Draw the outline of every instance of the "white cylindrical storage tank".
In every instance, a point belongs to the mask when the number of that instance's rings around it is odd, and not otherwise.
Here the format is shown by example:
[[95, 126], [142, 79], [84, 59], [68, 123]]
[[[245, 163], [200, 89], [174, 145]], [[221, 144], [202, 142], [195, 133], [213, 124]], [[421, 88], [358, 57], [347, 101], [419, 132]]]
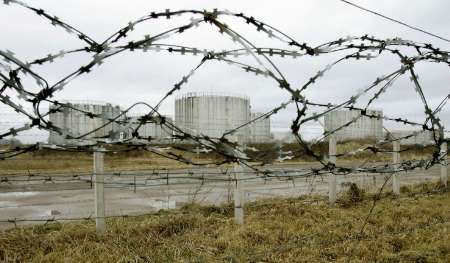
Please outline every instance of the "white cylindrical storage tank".
[[[198, 135], [202, 134], [214, 138], [220, 138], [226, 132], [234, 129], [248, 122], [250, 118], [250, 103], [248, 98], [244, 96], [215, 93], [188, 93], [176, 98], [175, 103], [175, 125], [187, 133]], [[242, 143], [249, 141], [250, 133], [250, 129], [248, 125], [225, 137], [229, 140]]]
[[[56, 144], [60, 144], [75, 143], [71, 138], [76, 138], [92, 131], [106, 124], [111, 119], [115, 118], [121, 114], [120, 106], [114, 106], [108, 103], [88, 103], [90, 102], [76, 103], [70, 102], [65, 106], [58, 106], [54, 105], [50, 107], [49, 121], [55, 126], [59, 128], [63, 133], [62, 135], [56, 132], [50, 132], [49, 139], [49, 143]], [[96, 138], [107, 138], [116, 139], [118, 136], [119, 124], [115, 123], [110, 123], [96, 131], [80, 139], [81, 141]], [[90, 118], [89, 113], [97, 115], [97, 117]], [[58, 110], [55, 112], [51, 112], [54, 110]]]
[[255, 112], [250, 115], [251, 120], [259, 119], [251, 123], [250, 128], [250, 142], [253, 143], [267, 143], [271, 140], [270, 123], [270, 118], [261, 117], [265, 113]]
[[381, 110], [367, 110], [366, 114], [375, 117], [362, 116], [360, 110], [335, 110], [325, 115], [324, 122], [325, 128], [325, 132], [330, 132], [335, 130], [344, 125], [345, 125], [353, 120], [357, 120], [348, 126], [341, 129], [333, 133], [334, 138], [338, 141], [357, 139], [375, 139], [379, 140], [383, 139], [383, 114]]
[[[170, 142], [172, 138], [173, 131], [159, 122], [157, 121], [149, 121], [141, 125], [137, 131], [139, 136], [146, 139], [150, 139], [155, 142]], [[141, 117], [145, 115], [143, 114], [136, 116], [127, 116], [128, 121], [127, 122], [128, 126], [127, 137], [131, 137], [132, 135], [131, 133], [139, 126]], [[164, 120], [165, 123], [173, 123], [172, 118], [168, 116], [161, 116]]]
[[[394, 138], [401, 138], [406, 137], [408, 138], [401, 139], [400, 142], [403, 145], [430, 145], [434, 143], [433, 138], [433, 132], [426, 130], [425, 131], [421, 130], [397, 130], [391, 132], [391, 136]], [[389, 139], [391, 138], [386, 138]]]

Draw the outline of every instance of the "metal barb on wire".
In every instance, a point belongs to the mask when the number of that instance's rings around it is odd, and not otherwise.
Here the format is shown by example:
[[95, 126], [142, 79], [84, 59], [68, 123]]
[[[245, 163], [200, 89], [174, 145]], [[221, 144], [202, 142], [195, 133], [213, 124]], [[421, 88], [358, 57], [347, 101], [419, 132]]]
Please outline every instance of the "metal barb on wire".
[[[16, 4], [49, 21], [51, 25], [65, 29], [68, 34], [75, 36], [83, 43], [81, 47], [70, 50], [63, 50], [26, 62], [13, 52], [0, 50], [0, 103], [26, 117], [30, 123], [20, 128], [12, 127], [0, 135], [0, 139], [19, 135], [31, 129], [36, 128], [65, 136], [75, 144], [37, 144], [29, 146], [21, 146], [0, 150], [0, 160], [14, 157], [24, 153], [42, 149], [79, 152], [90, 151], [95, 146], [122, 146], [121, 150], [106, 150], [115, 152], [124, 151], [145, 150], [166, 158], [193, 165], [207, 165], [188, 158], [173, 146], [163, 149], [153, 145], [153, 138], [141, 136], [138, 128], [148, 123], [155, 123], [170, 133], [177, 142], [194, 142], [199, 148], [222, 155], [223, 160], [209, 162], [217, 164], [240, 162], [265, 178], [279, 176], [276, 172], [257, 167], [237, 143], [232, 142], [227, 138], [235, 132], [243, 129], [262, 119], [271, 118], [292, 104], [298, 110], [291, 126], [291, 131], [303, 153], [321, 163], [321, 168], [311, 168], [307, 173], [316, 175], [327, 172], [346, 174], [356, 172], [387, 173], [393, 169], [390, 165], [369, 165], [358, 167], [330, 166], [323, 153], [314, 150], [314, 145], [363, 118], [383, 119], [400, 124], [417, 127], [424, 131], [444, 130], [444, 125], [437, 115], [450, 98], [446, 96], [436, 109], [431, 109], [414, 68], [416, 64], [424, 62], [450, 65], [449, 53], [434, 46], [396, 38], [390, 39], [380, 39], [367, 34], [359, 37], [345, 37], [316, 46], [297, 41], [280, 30], [246, 14], [217, 10], [185, 10], [154, 12], [129, 23], [102, 41], [97, 41], [68, 24], [58, 17], [19, 1], [8, 0], [4, 3], [8, 5]], [[188, 131], [167, 120], [159, 111], [160, 105], [170, 97], [180, 92], [200, 68], [206, 67], [210, 61], [216, 61], [271, 80], [274, 87], [288, 93], [290, 99], [250, 121], [237, 126], [216, 138]], [[200, 55], [198, 63], [187, 73], [180, 77], [155, 106], [139, 101], [115, 116], [107, 117], [93, 113], [53, 99], [54, 95], [63, 90], [68, 83], [86, 74], [95, 74], [96, 67], [106, 62], [109, 58], [123, 53], [136, 51], [149, 52], [166, 52], [172, 55]], [[307, 99], [305, 91], [315, 86], [336, 66], [342, 63], [362, 62], [375, 59], [386, 54], [398, 59], [399, 63], [397, 70], [377, 78], [367, 86], [341, 103], [321, 103]], [[381, 97], [401, 75], [410, 75], [414, 90], [418, 93], [424, 108], [426, 119], [423, 123], [415, 122], [402, 117], [380, 116], [370, 113], [369, 106]], [[340, 57], [310, 77], [306, 82], [296, 86], [289, 82], [271, 57], [300, 59], [305, 56], [315, 57], [342, 53]], [[219, 31], [221, 38], [233, 40], [240, 48], [218, 51], [161, 42], [203, 25], [207, 24]], [[309, 143], [300, 134], [303, 127], [332, 112], [341, 109], [359, 112], [358, 116], [337, 128], [327, 132], [315, 143]], [[91, 118], [102, 120], [102, 125], [75, 137], [51, 123], [47, 118], [49, 114], [68, 109]], [[42, 67], [75, 53], [88, 54], [93, 58], [53, 84], [31, 68], [38, 65]], [[115, 140], [95, 136], [96, 132], [112, 124], [131, 126], [129, 120], [122, 118], [139, 105], [148, 108], [148, 113], [139, 117], [129, 139]], [[258, 33], [280, 42], [285, 47], [260, 47], [222, 21], [222, 17], [230, 17], [249, 25]], [[147, 32], [143, 38], [132, 38], [128, 34], [143, 23], [156, 23], [161, 19], [170, 21], [173, 16], [187, 17], [186, 23], [161, 32]], [[434, 136], [433, 157], [426, 160], [405, 161], [399, 165], [400, 170], [411, 170], [440, 163], [440, 146], [446, 139]], [[383, 140], [336, 156], [351, 156], [363, 152], [378, 153], [383, 152], [382, 145], [410, 137], [405, 137]], [[41, 89], [37, 92], [22, 83], [21, 76], [26, 74], [34, 78]], [[373, 92], [365, 106], [355, 107], [363, 95], [369, 95]], [[254, 66], [238, 59], [249, 55], [254, 61]], [[279, 160], [298, 158], [300, 153], [293, 153]], [[309, 108], [319, 108], [321, 112], [309, 116]], [[16, 92], [19, 99], [11, 99], [7, 94]], [[43, 102], [51, 105], [47, 112], [42, 109]], [[57, 178], [49, 177], [43, 181], [55, 183]], [[82, 180], [77, 177], [69, 180]]]

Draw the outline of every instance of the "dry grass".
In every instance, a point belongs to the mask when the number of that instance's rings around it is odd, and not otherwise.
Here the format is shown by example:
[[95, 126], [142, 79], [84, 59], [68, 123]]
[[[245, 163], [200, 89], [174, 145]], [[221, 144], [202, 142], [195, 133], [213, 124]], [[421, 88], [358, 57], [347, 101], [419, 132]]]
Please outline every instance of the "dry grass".
[[112, 219], [108, 221], [108, 231], [103, 235], [96, 236], [94, 222], [71, 223], [63, 224], [58, 223], [10, 230], [0, 234], [0, 260], [14, 262], [113, 262], [330, 262], [448, 262], [450, 255], [450, 196], [448, 191], [430, 194], [436, 187], [428, 185], [418, 187], [408, 188], [403, 197], [397, 198], [385, 195], [378, 203], [364, 233], [360, 236], [360, 227], [372, 204], [371, 198], [353, 189], [347, 194], [347, 198], [357, 197], [352, 204], [345, 207], [330, 207], [323, 201], [314, 201], [312, 197], [302, 198], [264, 200], [246, 205], [246, 224], [241, 227], [233, 223], [231, 206], [215, 207], [205, 207], [191, 204], [177, 211], [169, 212], [162, 211], [157, 214], [125, 219]]
[[[433, 146], [407, 145], [409, 146], [404, 145], [400, 146], [402, 151], [401, 156], [403, 160], [414, 160], [427, 158], [431, 158], [433, 153]], [[349, 161], [356, 161], [358, 160], [372, 162], [388, 162], [392, 161], [392, 154], [388, 152], [384, 153], [376, 153], [376, 154], [369, 150], [357, 154], [352, 156], [339, 157], [340, 160]], [[350, 141], [340, 142], [337, 146], [337, 153], [340, 154], [350, 152], [360, 148], [369, 146], [375, 144], [375, 142], [368, 140], [362, 140], [358, 141]], [[392, 144], [384, 144], [386, 145], [379, 146], [381, 151], [392, 151]]]
[[[85, 152], [64, 152], [40, 151], [26, 153], [13, 158], [0, 161], [0, 174], [22, 173], [32, 172], [30, 173], [43, 172], [91, 172], [93, 165], [92, 154]], [[108, 153], [105, 156], [105, 169], [108, 171], [120, 170], [159, 169], [169, 169], [193, 167], [177, 161], [162, 157], [152, 153], [144, 151], [132, 151], [134, 152]], [[203, 162], [211, 161], [210, 156], [202, 156], [199, 158], [194, 154], [182, 154], [196, 161]], [[173, 151], [179, 155], [179, 151]]]
[[[80, 152], [64, 152], [43, 150], [36, 152], [32, 152], [20, 155], [14, 158], [0, 161], [0, 174], [20, 173], [29, 172], [33, 173], [38, 172], [88, 172], [92, 171], [92, 154]], [[121, 170], [160, 169], [189, 168], [193, 166], [173, 160], [168, 159], [152, 153], [144, 151], [135, 150], [130, 152], [108, 153], [105, 157], [105, 169], [108, 171]], [[362, 162], [389, 162], [393, 159], [391, 154], [375, 154], [369, 151], [366, 151], [353, 156], [339, 157], [337, 163], [344, 164]], [[279, 149], [273, 144], [259, 144], [254, 146], [262, 150], [258, 152], [247, 151], [247, 154], [255, 161], [267, 163], [272, 163], [278, 156]], [[199, 162], [213, 162], [224, 161], [218, 154], [210, 153], [197, 155], [184, 150], [192, 150], [194, 146], [190, 145], [184, 145], [180, 146], [174, 146], [180, 149], [172, 150], [175, 154], [180, 154], [189, 159]], [[307, 154], [304, 149], [297, 144], [285, 144], [282, 151], [292, 151], [297, 157], [291, 160], [285, 161], [284, 164], [303, 164], [317, 161]], [[402, 153], [402, 159], [406, 160], [426, 158], [430, 158], [432, 154], [432, 147], [427, 147], [423, 148], [416, 146], [411, 146], [409, 151]], [[338, 144], [338, 154], [354, 150], [374, 142], [366, 140], [361, 141], [355, 141], [343, 142]], [[321, 143], [314, 146], [313, 149], [316, 153], [327, 154], [328, 150], [326, 143]], [[386, 145], [384, 150], [392, 150], [392, 145]]]

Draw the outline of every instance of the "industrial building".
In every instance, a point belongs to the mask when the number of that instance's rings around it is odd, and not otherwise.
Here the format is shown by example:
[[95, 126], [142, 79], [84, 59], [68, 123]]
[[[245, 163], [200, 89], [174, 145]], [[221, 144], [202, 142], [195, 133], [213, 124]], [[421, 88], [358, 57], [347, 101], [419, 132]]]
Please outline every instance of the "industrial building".
[[[171, 142], [172, 138], [172, 130], [166, 127], [159, 122], [155, 121], [156, 122], [147, 122], [139, 127], [137, 131], [140, 137], [143, 138], [148, 139], [153, 142]], [[138, 127], [140, 123], [140, 119], [144, 114], [140, 115], [134, 116], [127, 116], [127, 127], [125, 133], [125, 138], [130, 138], [134, 130]], [[169, 123], [173, 123], [173, 119], [167, 116], [161, 116], [161, 119], [164, 119], [164, 122]]]
[[[116, 123], [111, 123], [103, 127], [109, 119], [115, 118], [121, 114], [121, 110], [119, 106], [114, 106], [108, 103], [91, 102], [73, 103], [69, 102], [64, 106], [52, 105], [50, 108], [49, 120], [51, 124], [59, 128], [62, 134], [52, 131], [49, 135], [49, 143], [56, 144], [71, 144], [75, 142], [72, 138], [78, 137], [88, 133], [100, 127], [102, 127], [98, 130], [81, 138], [82, 140], [86, 140], [94, 138], [103, 138], [118, 139], [120, 135], [120, 126]], [[96, 117], [90, 116], [86, 113], [92, 113], [101, 117]]]
[[250, 142], [253, 143], [266, 143], [273, 139], [272, 138], [272, 137], [270, 129], [270, 118], [261, 117], [265, 114], [264, 113], [256, 112], [254, 113], [250, 113], [250, 119], [253, 120], [257, 119], [257, 120], [251, 123], [250, 126]]
[[[390, 134], [391, 137], [396, 138], [409, 137], [407, 138], [401, 139], [400, 142], [403, 145], [424, 145], [424, 146], [433, 144], [434, 143], [433, 138], [433, 133], [432, 131], [424, 130], [426, 131], [418, 130], [398, 130], [394, 131], [391, 131]], [[390, 135], [386, 134], [385, 136], [387, 137]], [[386, 138], [389, 139], [391, 138]]]
[[356, 121], [347, 126], [342, 128], [333, 133], [334, 138], [338, 141], [360, 139], [375, 139], [379, 140], [383, 139], [383, 114], [381, 110], [367, 110], [367, 114], [375, 117], [362, 116], [360, 111], [356, 110], [336, 110], [325, 115], [324, 122], [324, 129], [326, 133], [331, 132], [355, 120]]
[[[225, 133], [238, 128], [235, 132], [231, 133], [225, 137], [231, 141], [242, 143], [266, 143], [272, 140], [270, 128], [270, 118], [260, 118], [264, 113], [252, 113], [249, 98], [245, 96], [219, 93], [188, 93], [175, 98], [175, 126], [190, 134], [207, 136], [213, 138], [220, 138]], [[98, 138], [114, 140], [124, 140], [132, 137], [134, 131], [141, 122], [140, 118], [145, 115], [135, 114], [131, 116], [127, 114], [122, 114], [121, 108], [108, 103], [88, 102], [77, 103], [70, 102], [63, 106], [52, 105], [50, 109], [49, 120], [51, 124], [59, 128], [62, 134], [52, 131], [49, 136], [49, 143], [62, 145], [80, 143], [76, 138], [82, 136], [81, 140], [88, 140], [94, 138]], [[149, 139], [153, 142], [164, 143], [172, 142], [173, 131], [160, 123], [149, 121], [139, 127], [137, 131], [140, 139]], [[102, 128], [109, 120], [117, 117], [118, 123], [111, 123]], [[173, 123], [173, 119], [167, 116], [163, 116], [165, 122]], [[252, 120], [258, 118], [255, 122], [248, 123]], [[100, 129], [92, 133], [96, 128]]]
[[183, 94], [175, 99], [175, 125], [184, 131], [191, 134], [208, 136], [214, 138], [220, 138], [225, 133], [236, 128], [241, 127], [236, 131], [225, 137], [230, 140], [241, 143], [258, 142], [267, 142], [270, 138], [270, 119], [261, 119], [254, 123], [240, 127], [248, 122], [256, 116], [260, 116], [261, 113], [251, 113], [251, 108], [249, 98], [245, 96], [217, 93], [194, 93]]

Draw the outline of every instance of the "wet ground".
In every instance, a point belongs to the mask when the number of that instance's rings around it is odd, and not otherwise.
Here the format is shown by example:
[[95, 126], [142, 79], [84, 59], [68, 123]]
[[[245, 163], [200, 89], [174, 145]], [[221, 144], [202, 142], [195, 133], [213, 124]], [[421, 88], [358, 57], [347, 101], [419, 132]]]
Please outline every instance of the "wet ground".
[[[234, 175], [227, 173], [225, 169], [209, 168], [205, 169], [175, 170], [171, 172], [168, 180], [165, 171], [143, 171], [109, 174], [105, 174], [105, 200], [106, 216], [134, 215], [175, 208], [190, 202], [209, 204], [220, 204], [233, 201], [233, 194], [236, 184]], [[80, 174], [76, 176], [48, 175], [15, 176], [9, 181], [0, 183], [0, 221], [15, 219], [65, 219], [94, 217], [94, 185], [90, 181], [93, 177], [89, 174]], [[287, 173], [283, 180], [272, 178], [261, 179], [261, 175], [245, 171], [237, 175], [242, 179], [245, 201], [252, 201], [258, 199], [284, 196], [291, 197], [309, 194], [328, 194], [328, 183], [326, 175], [309, 177], [301, 176], [301, 173]], [[345, 189], [349, 182], [356, 182], [360, 187], [374, 189], [381, 186], [389, 178], [389, 174], [371, 174], [362, 173], [338, 176], [338, 191]], [[400, 173], [402, 185], [439, 180], [440, 172], [440, 166], [435, 166], [428, 170], [418, 170]], [[283, 166], [283, 170], [301, 171], [310, 167], [302, 166]], [[4, 222], [0, 224], [0, 229], [14, 227], [13, 223]], [[38, 222], [21, 222], [17, 224], [40, 223]], [[390, 182], [386, 189], [391, 189]], [[282, 176], [281, 168], [273, 168], [279, 170]]]

